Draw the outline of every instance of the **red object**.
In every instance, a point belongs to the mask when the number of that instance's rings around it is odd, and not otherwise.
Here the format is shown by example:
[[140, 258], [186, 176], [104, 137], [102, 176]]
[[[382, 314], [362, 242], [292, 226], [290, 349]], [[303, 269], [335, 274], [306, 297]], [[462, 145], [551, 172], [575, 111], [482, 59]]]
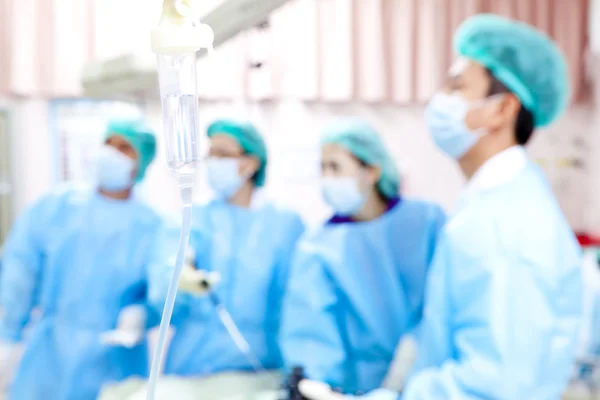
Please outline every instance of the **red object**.
[[576, 234], [576, 235], [579, 242], [582, 247], [600, 247], [600, 237], [597, 237], [582, 233]]

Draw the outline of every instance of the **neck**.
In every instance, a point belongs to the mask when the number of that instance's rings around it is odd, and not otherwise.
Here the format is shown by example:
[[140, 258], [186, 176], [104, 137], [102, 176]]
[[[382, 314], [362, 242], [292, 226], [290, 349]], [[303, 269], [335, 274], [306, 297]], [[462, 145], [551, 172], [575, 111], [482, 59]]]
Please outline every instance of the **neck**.
[[116, 192], [108, 192], [103, 189], [100, 189], [99, 192], [104, 196], [111, 199], [116, 200], [126, 200], [130, 198], [131, 196], [132, 190], [133, 189], [129, 188], [122, 191]]
[[232, 205], [244, 208], [249, 208], [251, 203], [252, 197], [254, 190], [254, 184], [249, 181], [242, 186], [238, 192], [228, 199], [228, 203]]
[[480, 167], [489, 159], [493, 156], [484, 156], [479, 154], [469, 157], [465, 156], [459, 160], [459, 164], [461, 169], [467, 180], [470, 180]]
[[376, 192], [378, 191], [373, 191], [368, 197], [360, 211], [351, 217], [355, 220], [360, 222], [370, 221], [378, 218], [386, 212], [388, 208], [388, 203]]
[[[509, 148], [517, 144], [513, 139], [515, 133], [509, 132], [505, 134], [489, 134], [484, 137], [466, 154], [458, 162], [463, 173], [469, 181], [475, 173], [491, 158]], [[509, 140], [504, 138], [510, 138]]]

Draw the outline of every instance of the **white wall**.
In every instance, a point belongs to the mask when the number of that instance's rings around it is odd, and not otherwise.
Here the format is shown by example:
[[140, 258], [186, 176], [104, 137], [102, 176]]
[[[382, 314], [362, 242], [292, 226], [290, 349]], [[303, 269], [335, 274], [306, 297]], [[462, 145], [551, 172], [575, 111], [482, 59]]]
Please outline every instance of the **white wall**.
[[52, 184], [51, 162], [53, 161], [54, 154], [50, 138], [48, 115], [48, 102], [42, 99], [14, 99], [0, 101], [0, 108], [8, 111], [11, 134], [11, 157], [13, 188], [13, 209], [16, 214], [20, 213], [26, 205], [30, 204], [51, 188]]
[[600, 54], [600, 0], [590, 0], [589, 7], [589, 28], [590, 48], [592, 52], [596, 54]]
[[94, 0], [94, 22], [96, 29], [94, 37], [94, 55], [97, 60], [108, 59], [128, 54], [133, 51], [144, 52], [150, 52], [150, 31], [158, 24], [162, 8], [162, 0]]
[[592, 132], [589, 150], [590, 155], [589, 159], [590, 167], [590, 174], [588, 179], [589, 193], [587, 201], [588, 205], [586, 217], [588, 231], [593, 234], [600, 237], [600, 51], [591, 58], [592, 71], [594, 82], [593, 86], [596, 112], [594, 116], [594, 121], [591, 128]]
[[590, 149], [590, 167], [588, 203], [590, 206], [587, 211], [586, 218], [589, 232], [594, 234], [600, 237], [600, 155], [600, 123], [600, 0], [590, 0], [589, 21], [590, 54], [588, 60], [588, 65], [590, 81], [593, 82], [592, 89], [596, 112], [592, 130], [593, 134], [591, 138]]

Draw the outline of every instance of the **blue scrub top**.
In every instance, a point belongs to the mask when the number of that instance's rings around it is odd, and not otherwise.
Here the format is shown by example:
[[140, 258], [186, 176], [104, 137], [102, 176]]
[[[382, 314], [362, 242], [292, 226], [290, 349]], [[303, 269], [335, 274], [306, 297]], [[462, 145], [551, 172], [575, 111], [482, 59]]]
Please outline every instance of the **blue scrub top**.
[[[298, 214], [269, 204], [256, 208], [241, 208], [216, 200], [206, 205], [193, 207], [190, 244], [196, 255], [195, 264], [197, 268], [221, 273], [221, 280], [213, 290], [232, 317], [262, 365], [268, 369], [279, 369], [282, 364], [277, 337], [279, 332], [281, 303], [288, 278], [290, 265], [297, 241], [304, 231], [304, 225]], [[165, 373], [182, 376], [203, 376], [225, 371], [251, 371], [253, 366], [242, 352], [238, 349], [222, 323], [209, 296], [195, 296], [181, 292], [177, 298], [172, 323], [176, 332], [170, 344], [165, 366]], [[151, 270], [150, 281], [150, 298], [157, 311], [161, 311], [165, 301], [170, 274], [179, 236], [179, 227], [175, 226], [164, 232], [163, 245]]]
[[4, 312], [0, 319], [0, 340], [19, 341], [35, 307], [41, 310], [42, 316], [32, 329], [10, 393], [10, 399], [91, 400], [96, 398], [101, 387], [108, 382], [122, 380], [134, 375], [146, 375], [148, 366], [147, 351], [145, 342], [131, 349], [101, 345], [101, 336], [104, 332], [115, 329], [120, 311], [129, 305], [145, 303], [147, 294], [146, 271], [155, 239], [162, 221], [152, 209], [134, 199], [124, 201], [108, 199], [92, 188], [69, 185], [58, 189], [43, 198], [20, 217], [11, 232], [4, 250], [2, 272], [0, 276], [0, 305]]
[[286, 294], [281, 340], [286, 368], [303, 367], [308, 378], [324, 382], [347, 393], [367, 392], [380, 386], [386, 374], [400, 338], [415, 327], [421, 319], [425, 280], [440, 230], [445, 221], [445, 213], [436, 205], [418, 200], [404, 199], [396, 201], [390, 210], [373, 221], [352, 223], [336, 218], [301, 241], [293, 265], [289, 288]]
[[[337, 224], [350, 223], [356, 222], [349, 216], [345, 216], [337, 215], [337, 214], [333, 216], [326, 222], [331, 225]], [[393, 209], [395, 207], [401, 202], [401, 198], [400, 197], [396, 197], [392, 199], [388, 199], [386, 213]]]
[[[486, 398], [509, 399], [559, 399], [572, 373], [582, 308], [581, 251], [574, 235], [560, 209], [542, 172], [530, 161], [513, 179], [483, 189], [465, 198], [461, 207], [442, 232], [429, 277], [424, 320], [420, 330], [419, 353], [413, 376], [408, 381], [401, 399], [412, 400], [450, 398], [460, 400]], [[508, 166], [502, 165], [500, 171]]]

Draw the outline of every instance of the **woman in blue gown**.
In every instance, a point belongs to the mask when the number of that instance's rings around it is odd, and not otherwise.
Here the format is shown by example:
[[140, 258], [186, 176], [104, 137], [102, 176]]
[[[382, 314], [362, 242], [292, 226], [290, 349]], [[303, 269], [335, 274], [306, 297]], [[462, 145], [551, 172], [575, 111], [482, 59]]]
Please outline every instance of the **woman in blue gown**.
[[369, 125], [360, 121], [343, 120], [327, 130], [322, 138], [322, 188], [324, 197], [335, 213], [321, 229], [309, 235], [300, 242], [292, 269], [289, 288], [284, 303], [284, 316], [281, 340], [285, 363], [288, 368], [302, 367], [307, 378], [324, 382], [344, 393], [361, 393], [377, 388], [382, 383], [401, 337], [415, 327], [421, 319], [425, 279], [439, 232], [445, 221], [445, 214], [437, 205], [399, 196], [399, 175], [395, 164], [376, 131]]

